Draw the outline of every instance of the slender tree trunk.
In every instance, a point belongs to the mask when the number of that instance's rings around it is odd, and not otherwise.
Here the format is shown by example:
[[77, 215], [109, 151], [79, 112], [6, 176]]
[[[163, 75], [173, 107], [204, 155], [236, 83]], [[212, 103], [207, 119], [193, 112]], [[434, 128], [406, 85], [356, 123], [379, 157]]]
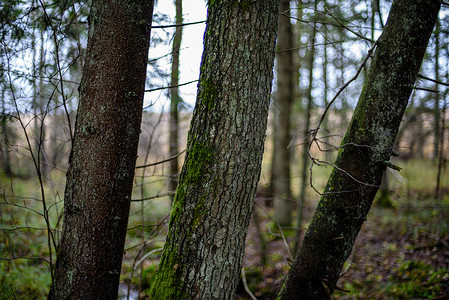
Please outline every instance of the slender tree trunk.
[[354, 241], [366, 217], [379, 186], [385, 168], [390, 165], [389, 160], [397, 131], [420, 67], [428, 41], [437, 17], [440, 6], [440, 0], [394, 0], [392, 6], [387, 24], [381, 37], [366, 81], [350, 125], [344, 138], [332, 173], [307, 231], [302, 245], [279, 296], [280, 299], [329, 299], [335, 288], [343, 264], [351, 252]]
[[5, 176], [10, 177], [13, 175], [11, 164], [11, 160], [9, 151], [8, 147], [9, 143], [8, 133], [9, 129], [7, 125], [8, 121], [6, 113], [5, 98], [5, 90], [4, 86], [1, 86], [1, 97], [2, 109], [0, 118], [1, 126], [1, 135], [0, 139], [1, 143], [0, 143], [2, 170]]
[[[307, 142], [310, 128], [311, 114], [313, 103], [312, 93], [313, 87], [314, 60], [315, 58], [315, 44], [317, 28], [316, 27], [316, 15], [313, 18], [313, 26], [309, 36], [309, 43], [308, 64], [307, 62], [309, 72], [308, 77], [308, 85], [306, 93], [307, 103], [305, 114], [305, 125], [303, 133]], [[298, 202], [297, 219], [297, 228], [295, 236], [295, 240], [294, 253], [297, 253], [302, 232], [301, 228], [303, 209], [303, 207], [306, 201], [306, 197], [309, 161], [308, 150], [308, 142], [303, 144], [301, 159], [302, 158], [301, 178], [300, 185], [300, 193]], [[314, 1], [314, 10], [317, 11], [318, 4], [319, 0]]]
[[[327, 42], [328, 44], [329, 31], [324, 24], [323, 31], [324, 38], [323, 55], [323, 91], [324, 107], [327, 107], [329, 103], [328, 98], [329, 81], [328, 80], [328, 67], [329, 63], [328, 56], [328, 49]], [[327, 117], [323, 121], [323, 130], [325, 135], [324, 139], [325, 145], [325, 149], [330, 149], [330, 137], [329, 122]], [[328, 162], [332, 160], [332, 151], [325, 151], [325, 158]], [[327, 7], [327, 3], [325, 0], [324, 3], [325, 7]]]
[[117, 295], [130, 203], [141, 118], [153, 5], [153, 1], [142, 0], [126, 1], [93, 0], [89, 20], [89, 36], [86, 57], [80, 89], [80, 100], [75, 128], [75, 133], [67, 176], [64, 207], [64, 221], [61, 241], [57, 250], [57, 261], [53, 282], [48, 299], [116, 299]]
[[290, 0], [280, 0], [279, 9], [279, 19], [277, 45], [277, 92], [274, 98], [273, 131], [273, 147], [272, 174], [273, 198], [275, 220], [282, 226], [290, 226], [292, 221], [292, 198], [290, 182], [290, 151], [289, 146], [291, 139], [290, 113], [294, 95], [294, 69], [292, 50], [293, 46], [292, 31], [292, 26], [290, 22]]
[[[179, 78], [179, 64], [180, 48], [182, 37], [182, 26], [178, 26], [175, 30], [173, 41], [172, 54], [171, 86], [170, 93], [171, 100], [170, 107], [170, 150], [169, 148], [170, 157], [175, 157], [179, 150], [179, 105], [181, 101], [178, 90]], [[169, 183], [169, 191], [175, 191], [177, 186], [179, 169], [178, 157], [176, 157], [170, 161], [170, 173], [171, 177]], [[181, 25], [183, 20], [182, 13], [182, 0], [175, 0], [176, 12], [176, 24]], [[174, 196], [170, 196], [173, 202]]]
[[[441, 120], [440, 135], [440, 139], [438, 159], [438, 168], [436, 180], [435, 195], [436, 201], [441, 200], [442, 193], [441, 192], [441, 182], [446, 162], [445, 153], [445, 144], [446, 124], [447, 120], [446, 119], [446, 114], [448, 105], [447, 98], [449, 94], [449, 90], [447, 88], [443, 95], [444, 102], [441, 114]], [[446, 72], [446, 80], [449, 81], [449, 69]], [[437, 203], [441, 205], [441, 202]]]
[[242, 263], [247, 229], [249, 223], [260, 173], [269, 103], [275, 47], [278, 6], [275, 0], [254, 1], [208, 1], [208, 14], [197, 99], [188, 136], [186, 158], [181, 172], [169, 223], [169, 231], [158, 270], [153, 281], [150, 299], [234, 299]]
[[[35, 118], [34, 119], [34, 149], [35, 155], [38, 161], [38, 166], [42, 175], [45, 177], [48, 175], [48, 162], [46, 161], [47, 149], [45, 141], [47, 135], [46, 132], [46, 127], [44, 122], [47, 115], [46, 105], [45, 92], [44, 78], [45, 60], [45, 41], [44, 30], [40, 28], [40, 37], [39, 56], [37, 49], [37, 39], [33, 30], [33, 62], [39, 61], [38, 62], [33, 71], [34, 80], [33, 85], [33, 106]], [[38, 85], [36, 82], [37, 79]]]
[[[439, 106], [440, 98], [440, 93], [434, 93], [434, 135], [433, 159], [436, 163], [438, 160], [439, 153], [440, 127], [440, 104]], [[438, 19], [436, 23], [435, 34], [434, 32], [435, 38], [435, 70], [434, 68], [435, 74], [435, 80], [440, 81], [440, 77], [439, 73], [440, 65], [439, 61], [440, 53], [440, 37], [439, 39], [440, 31], [440, 23]], [[439, 92], [439, 86], [438, 82], [435, 85], [435, 90]]]

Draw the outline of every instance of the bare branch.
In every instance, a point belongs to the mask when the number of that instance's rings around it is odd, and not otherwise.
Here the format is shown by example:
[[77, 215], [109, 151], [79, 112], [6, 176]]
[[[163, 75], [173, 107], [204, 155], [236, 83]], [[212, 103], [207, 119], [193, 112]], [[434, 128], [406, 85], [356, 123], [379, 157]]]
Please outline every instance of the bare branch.
[[[333, 104], [336, 100], [339, 95], [349, 86], [349, 84], [356, 80], [368, 60], [371, 56], [374, 50], [377, 45], [377, 40], [368, 51], [368, 52], [365, 58], [362, 63], [357, 70], [355, 75], [350, 79], [340, 88], [336, 94], [328, 104], [325, 109], [321, 116], [319, 121], [317, 127], [311, 131], [312, 135], [312, 141], [315, 140], [317, 134], [323, 121], [326, 116], [328, 111]], [[310, 141], [309, 150], [312, 143]]]
[[174, 191], [170, 191], [165, 193], [160, 193], [156, 195], [145, 198], [139, 199], [132, 199], [131, 202], [139, 202], [153, 199], [158, 198], [164, 197], [167, 196], [174, 195], [175, 193]]
[[248, 286], [246, 279], [245, 271], [243, 266], [242, 265], [241, 272], [242, 280], [244, 287], [245, 290], [248, 294], [252, 300], [257, 300], [257, 298], [255, 296], [251, 291]]
[[183, 154], [186, 150], [184, 150], [179, 153], [171, 157], [164, 160], [148, 164], [140, 166], [136, 166], [135, 169], [137, 169], [149, 167], [165, 163], [177, 158], [178, 157]]
[[433, 93], [441, 93], [437, 90], [434, 90], [427, 88], [420, 87], [414, 86], [413, 85], [413, 89], [418, 90], [425, 91]]
[[440, 81], [432, 78], [427, 77], [421, 74], [418, 74], [418, 78], [419, 78], [433, 82], [441, 85], [448, 86], [449, 86], [449, 83]]
[[340, 20], [331, 13], [327, 7], [325, 7], [326, 12], [343, 28], [347, 30], [355, 35], [360, 38], [370, 42], [371, 43], [375, 43], [375, 41], [371, 39], [366, 37], [359, 33], [351, 29], [347, 26], [343, 24]]
[[151, 26], [151, 29], [155, 29], [172, 28], [185, 26], [192, 25], [201, 24], [206, 22], [206, 20], [202, 20], [204, 21], [199, 21], [187, 23], [180, 24], [162, 25]]
[[198, 80], [194, 80], [192, 81], [191, 81], [177, 85], [169, 86], [165, 87], [161, 87], [152, 89], [145, 90], [145, 92], [151, 92], [160, 90], [173, 88], [182, 86], [190, 84], [196, 82], [200, 81]]

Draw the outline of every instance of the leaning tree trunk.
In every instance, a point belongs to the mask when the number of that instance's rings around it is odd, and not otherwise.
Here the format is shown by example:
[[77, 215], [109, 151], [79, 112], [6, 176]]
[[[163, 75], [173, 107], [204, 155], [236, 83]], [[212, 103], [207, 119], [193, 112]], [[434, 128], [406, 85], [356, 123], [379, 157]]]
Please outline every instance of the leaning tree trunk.
[[385, 168], [391, 165], [389, 161], [397, 131], [420, 67], [428, 41], [437, 17], [440, 5], [440, 0], [395, 0], [392, 5], [388, 21], [383, 33], [378, 42], [378, 46], [366, 81], [349, 128], [343, 140], [334, 168], [305, 237], [302, 245], [279, 296], [280, 299], [328, 299], [334, 290], [343, 264], [349, 255], [356, 237], [366, 217], [379, 186]]
[[277, 20], [277, 0], [243, 1], [229, 1], [208, 1], [208, 14], [203, 56], [201, 65], [197, 99], [188, 136], [186, 158], [181, 172], [169, 223], [169, 231], [159, 267], [154, 279], [150, 299], [233, 299], [240, 274], [247, 230], [253, 206], [254, 197], [260, 173], [269, 104]]
[[89, 21], [90, 28], [83, 76], [80, 87], [80, 99], [65, 193], [63, 233], [57, 252], [57, 262], [49, 299], [117, 299], [119, 279], [128, 218], [140, 127], [153, 5], [153, 1], [143, 0], [124, 1], [112, 0], [93, 0]]
[[291, 123], [290, 118], [294, 95], [294, 75], [292, 26], [290, 20], [290, 0], [281, 0], [279, 7], [279, 19], [277, 43], [277, 89], [273, 104], [273, 144], [272, 173], [271, 183], [272, 187], [274, 212], [276, 221], [282, 226], [291, 226], [292, 220], [292, 211], [293, 205], [291, 189], [290, 162], [291, 164], [289, 145], [291, 141]]

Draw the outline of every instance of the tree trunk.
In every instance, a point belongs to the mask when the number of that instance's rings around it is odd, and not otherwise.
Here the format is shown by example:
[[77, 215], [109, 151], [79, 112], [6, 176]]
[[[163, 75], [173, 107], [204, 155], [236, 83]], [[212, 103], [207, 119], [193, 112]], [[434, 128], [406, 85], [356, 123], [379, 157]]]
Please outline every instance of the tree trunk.
[[[327, 107], [329, 103], [328, 96], [329, 85], [328, 74], [329, 59], [328, 58], [328, 45], [327, 45], [329, 37], [329, 31], [325, 24], [322, 29], [324, 42], [323, 49], [323, 63], [322, 67], [323, 77], [323, 97], [324, 107]], [[325, 135], [323, 139], [324, 143], [325, 143], [324, 148], [329, 151], [325, 151], [325, 159], [330, 162], [332, 159], [332, 153], [330, 150], [330, 138], [329, 121], [329, 117], [324, 118], [322, 126]], [[324, 2], [324, 6], [327, 7], [327, 3], [326, 0]]]
[[272, 171], [273, 203], [274, 207], [275, 219], [281, 226], [290, 226], [292, 221], [292, 198], [290, 182], [290, 151], [289, 146], [291, 139], [290, 128], [290, 112], [293, 101], [294, 85], [293, 81], [294, 77], [292, 26], [290, 22], [290, 0], [281, 0], [279, 6], [279, 18], [276, 60], [277, 58], [277, 92], [274, 98], [273, 131], [273, 148]]
[[84, 69], [80, 89], [80, 100], [68, 173], [65, 194], [63, 231], [61, 240], [57, 250], [57, 261], [53, 282], [48, 299], [116, 299], [117, 295], [128, 217], [140, 126], [153, 5], [153, 1], [142, 0], [136, 1], [115, 1], [98, 0], [93, 2], [89, 19], [89, 36]]
[[[313, 16], [312, 21], [313, 21], [312, 30], [309, 35], [308, 66], [308, 86], [306, 91], [307, 103], [305, 114], [304, 138], [307, 142], [303, 144], [301, 156], [302, 164], [301, 169], [300, 192], [298, 201], [297, 218], [297, 228], [294, 241], [294, 253], [296, 254], [299, 248], [299, 244], [302, 233], [301, 224], [302, 223], [303, 207], [306, 201], [306, 197], [309, 160], [308, 149], [308, 138], [310, 127], [311, 115], [313, 104], [312, 92], [313, 88], [313, 78], [315, 54], [315, 44], [317, 28], [316, 27], [316, 16]], [[319, 0], [315, 0], [314, 3], [314, 9], [316, 13]]]
[[152, 284], [151, 299], [234, 299], [243, 257], [247, 228], [249, 223], [261, 167], [272, 78], [278, 7], [275, 0], [254, 1], [208, 1], [208, 14], [197, 99], [188, 136], [186, 158], [181, 172], [169, 223], [169, 231], [159, 267]]
[[280, 299], [329, 299], [335, 287], [343, 264], [349, 255], [356, 237], [365, 219], [380, 184], [383, 172], [388, 165], [397, 131], [425, 52], [426, 47], [439, 11], [440, 0], [395, 0], [392, 5], [388, 21], [383, 33], [378, 42], [378, 46], [366, 81], [349, 128], [343, 140], [334, 168], [297, 256], [279, 296]]
[[5, 96], [5, 89], [2, 85], [1, 90], [1, 96], [2, 110], [0, 115], [1, 131], [0, 129], [1, 134], [0, 141], [1, 141], [0, 145], [2, 170], [6, 177], [12, 177], [13, 175], [11, 164], [11, 160], [9, 150], [9, 146], [10, 142], [8, 136], [8, 131], [10, 130], [7, 125], [9, 120], [6, 113]]
[[[433, 154], [433, 159], [436, 163], [439, 156], [440, 132], [440, 104], [439, 106], [440, 98], [440, 93], [436, 92], [433, 96], [434, 96], [434, 131]], [[440, 81], [440, 65], [439, 61], [440, 53], [440, 37], [439, 39], [440, 31], [440, 23], [438, 19], [436, 23], [435, 34], [434, 32], [435, 38], [435, 50], [434, 48], [435, 54], [435, 79], [437, 82], [435, 85], [435, 90], [439, 92], [439, 86], [438, 82]]]
[[[173, 40], [172, 55], [171, 84], [170, 95], [171, 99], [170, 108], [170, 136], [169, 147], [170, 157], [175, 157], [170, 162], [170, 173], [171, 177], [169, 183], [169, 191], [175, 191], [177, 186], [179, 169], [179, 165], [177, 156], [179, 149], [179, 105], [181, 101], [178, 88], [179, 80], [179, 64], [180, 48], [182, 37], [182, 26], [176, 27]], [[176, 12], [176, 25], [181, 25], [183, 20], [182, 15], [182, 0], [175, 0]], [[171, 196], [172, 202], [175, 196]]]

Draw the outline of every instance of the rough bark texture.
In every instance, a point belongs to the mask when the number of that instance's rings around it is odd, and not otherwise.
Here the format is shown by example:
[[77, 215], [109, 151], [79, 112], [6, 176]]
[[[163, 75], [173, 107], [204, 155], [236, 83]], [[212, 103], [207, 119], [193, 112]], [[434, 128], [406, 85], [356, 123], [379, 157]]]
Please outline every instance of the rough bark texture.
[[275, 216], [275, 220], [282, 226], [290, 226], [292, 221], [292, 208], [290, 170], [290, 150], [288, 147], [291, 141], [290, 113], [293, 100], [294, 86], [293, 82], [294, 78], [294, 74], [293, 53], [292, 26], [290, 22], [290, 0], [281, 0], [279, 7], [279, 18], [276, 60], [277, 58], [277, 90], [273, 105], [273, 146], [272, 175], [273, 201]]
[[278, 8], [276, 0], [255, 1], [209, 1], [207, 24], [197, 99], [188, 136], [186, 158], [181, 172], [169, 223], [169, 230], [159, 268], [153, 282], [150, 299], [234, 299], [241, 267], [247, 230], [253, 206], [253, 202], [260, 173], [271, 87]]
[[420, 67], [440, 6], [440, 0], [394, 0], [387, 24], [381, 37], [366, 81], [349, 128], [344, 138], [335, 164], [339, 169], [334, 168], [305, 237], [302, 245], [280, 294], [279, 299], [328, 299], [333, 292], [343, 264], [349, 255], [356, 237], [365, 219], [380, 184], [383, 172], [388, 165], [397, 131]]
[[[179, 64], [180, 48], [182, 37], [182, 26], [178, 26], [175, 30], [173, 41], [172, 52], [171, 86], [170, 93], [171, 100], [170, 105], [170, 140], [169, 145], [170, 157], [176, 157], [170, 161], [170, 173], [171, 177], [169, 183], [169, 191], [175, 191], [177, 186], [179, 169], [179, 165], [177, 156], [179, 149], [179, 107], [181, 100], [178, 87], [179, 81]], [[176, 24], [181, 25], [183, 20], [182, 15], [182, 0], [175, 0], [176, 12]], [[171, 196], [173, 202], [174, 196]]]
[[153, 1], [144, 0], [134, 1], [113, 1], [99, 0], [93, 1], [89, 21], [89, 34], [86, 58], [80, 90], [80, 99], [65, 193], [63, 233], [57, 252], [57, 261], [54, 280], [48, 299], [117, 299], [119, 279], [127, 225], [140, 125], [153, 5]]

